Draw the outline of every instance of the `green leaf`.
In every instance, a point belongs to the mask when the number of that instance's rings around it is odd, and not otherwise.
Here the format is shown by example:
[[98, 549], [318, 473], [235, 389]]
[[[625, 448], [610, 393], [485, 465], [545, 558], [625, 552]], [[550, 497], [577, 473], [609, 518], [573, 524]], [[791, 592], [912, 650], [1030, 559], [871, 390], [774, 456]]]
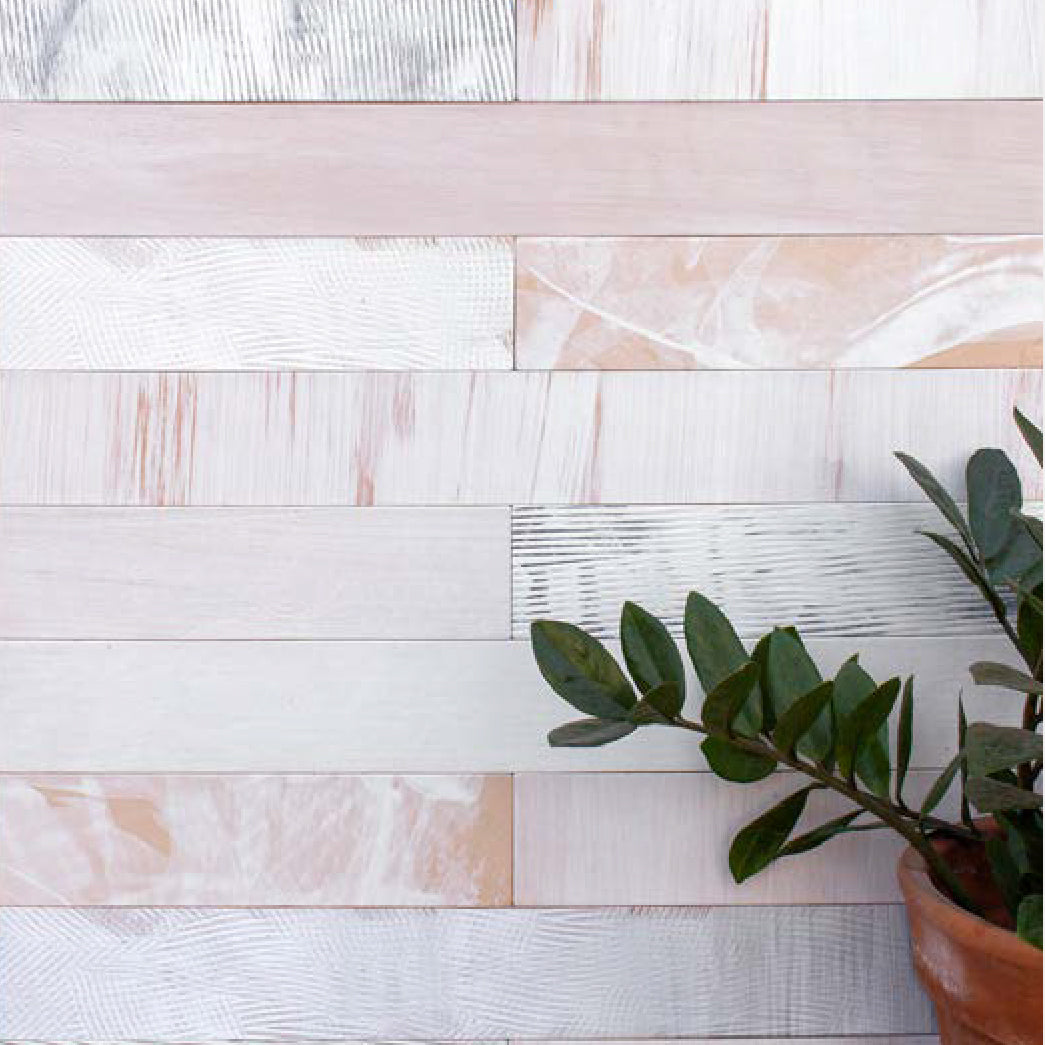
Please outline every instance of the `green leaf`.
[[897, 765], [894, 795], [896, 803], [902, 805], [902, 793], [910, 763], [913, 744], [913, 676], [908, 676], [903, 688], [897, 730], [897, 750], [896, 761]]
[[[777, 628], [771, 633], [768, 643], [765, 666], [765, 683], [774, 718], [777, 722], [794, 703], [820, 685], [823, 679], [795, 630]], [[816, 761], [827, 761], [833, 746], [830, 709], [825, 708], [796, 745], [799, 753]]]
[[681, 712], [683, 701], [677, 685], [669, 681], [661, 684], [648, 691], [645, 695], [631, 710], [629, 720], [638, 725], [661, 724], [672, 724]]
[[797, 743], [812, 727], [823, 711], [830, 703], [833, 690], [833, 682], [824, 682], [796, 701], [778, 718], [773, 734], [774, 743], [782, 751], [789, 754], [793, 751]]
[[741, 830], [734, 839], [729, 850], [729, 864], [734, 880], [739, 884], [765, 868], [774, 861], [803, 813], [809, 793], [821, 785], [810, 785], [788, 797]]
[[1017, 408], [1014, 408], [1014, 419], [1026, 443], [1035, 457], [1039, 466], [1043, 466], [1043, 438], [1042, 431]]
[[[875, 793], [883, 797], [887, 796], [891, 772], [889, 746], [888, 724], [884, 721], [877, 732], [866, 737], [856, 755], [855, 766], [856, 775]], [[836, 729], [840, 731], [855, 711], [876, 689], [876, 682], [859, 664], [855, 655], [843, 664], [835, 678], [834, 709], [837, 722]]]
[[970, 776], [987, 776], [1029, 761], [1042, 758], [1042, 736], [1024, 728], [1000, 726], [988, 723], [975, 723], [968, 728], [964, 748]]
[[1021, 512], [1013, 512], [1014, 517], [1025, 529], [1031, 539], [1040, 550], [1043, 546], [1043, 523], [1041, 519]]
[[977, 685], [998, 687], [1026, 694], [1042, 694], [1043, 689], [1042, 683], [1023, 672], [1008, 665], [994, 662], [979, 661], [972, 664], [969, 671]]
[[984, 841], [984, 846], [993, 879], [1001, 894], [1006, 906], [1012, 914], [1016, 913], [1019, 901], [1020, 870], [1015, 861], [1005, 838], [1000, 836], [987, 836]]
[[1031, 664], [1040, 663], [1043, 649], [1043, 622], [1041, 606], [1042, 589], [1039, 585], [1032, 597], [1023, 596], [1019, 598], [1017, 612], [1017, 634], [1020, 652], [1026, 661]]
[[990, 579], [996, 586], [1005, 583], [1023, 583], [1030, 586], [1041, 582], [1042, 551], [1023, 525], [1014, 519], [1011, 539], [998, 554], [986, 561], [987, 572]]
[[702, 724], [709, 732], [719, 734], [728, 734], [732, 732], [734, 722], [747, 701], [759, 677], [760, 671], [758, 665], [753, 662], [748, 661], [713, 688], [707, 696], [703, 704], [701, 715]]
[[763, 779], [772, 774], [778, 764], [773, 758], [744, 750], [723, 737], [709, 737], [703, 741], [701, 747], [710, 768], [721, 779], [738, 783], [752, 783]]
[[[876, 687], [871, 694], [862, 700], [852, 712], [839, 722], [836, 746], [836, 756], [840, 774], [849, 779], [854, 778], [857, 758], [866, 744], [877, 738], [881, 730], [886, 723], [900, 693], [901, 685], [899, 678], [893, 678]], [[888, 787], [888, 775], [884, 781], [877, 781], [880, 787], [884, 784], [886, 791]]]
[[859, 809], [829, 821], [810, 831], [795, 838], [782, 847], [777, 854], [777, 858], [805, 853], [819, 846], [837, 836], [844, 833], [852, 822], [864, 813], [864, 809]]
[[568, 723], [552, 730], [548, 735], [548, 741], [551, 747], [584, 747], [601, 746], [622, 738], [635, 731], [636, 726], [632, 723], [624, 721], [607, 721], [595, 718], [587, 718]]
[[926, 531], [919, 531], [947, 553], [958, 566], [969, 581], [976, 586], [987, 601], [993, 603], [999, 598], [989, 585], [977, 566], [952, 540], [942, 535]]
[[685, 687], [685, 674], [682, 659], [675, 641], [661, 621], [633, 602], [625, 602], [621, 614], [620, 631], [623, 655], [628, 669], [640, 692], [645, 694], [664, 683], [673, 683], [684, 701]]
[[1043, 895], [1039, 893], [1024, 897], [1019, 906], [1016, 921], [1016, 933], [1019, 938], [1041, 950], [1043, 946]]
[[536, 621], [531, 626], [531, 644], [541, 674], [556, 693], [582, 713], [602, 719], [624, 720], [636, 702], [635, 692], [613, 657], [599, 641], [573, 625], [551, 621]]
[[1023, 507], [1020, 479], [1012, 462], [1002, 450], [985, 448], [976, 451], [969, 459], [966, 470], [966, 485], [968, 501], [969, 525], [982, 558], [987, 561], [999, 555], [1012, 542], [1020, 526], [1011, 514]]
[[950, 495], [926, 467], [912, 457], [903, 453], [895, 453], [896, 457], [904, 466], [917, 484], [950, 524], [959, 534], [971, 554], [975, 554], [975, 545], [972, 533], [958, 506]]
[[933, 812], [944, 798], [960, 769], [962, 762], [962, 757], [959, 752], [944, 769], [927, 792], [926, 796], [919, 809], [919, 814], [924, 817]]
[[1041, 809], [1043, 800], [1040, 795], [1013, 785], [987, 777], [971, 776], [968, 781], [966, 792], [970, 801], [981, 813], [991, 813], [999, 811], [1021, 809]]

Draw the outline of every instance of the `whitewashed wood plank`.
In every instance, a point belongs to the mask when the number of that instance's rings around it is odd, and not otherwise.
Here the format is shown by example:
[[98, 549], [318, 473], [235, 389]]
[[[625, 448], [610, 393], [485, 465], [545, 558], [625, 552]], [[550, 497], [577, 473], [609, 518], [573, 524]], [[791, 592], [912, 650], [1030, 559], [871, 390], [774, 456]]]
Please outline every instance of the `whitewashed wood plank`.
[[35, 236], [614, 235], [970, 233], [1041, 233], [1042, 106], [1034, 101], [900, 102], [562, 105], [83, 105], [0, 104], [0, 234]]
[[837, 636], [983, 634], [995, 627], [993, 612], [948, 557], [918, 530], [952, 531], [931, 504], [847, 504], [807, 505], [623, 506], [591, 507], [515, 507], [512, 514], [513, 632], [525, 639], [532, 619], [566, 620], [602, 635], [617, 635], [622, 604], [629, 599], [643, 605], [680, 634], [686, 593], [697, 589], [722, 606], [741, 634], [761, 634], [776, 626], [796, 625], [804, 634]]
[[516, 362], [521, 369], [746, 369], [802, 369], [917, 366], [948, 367], [1042, 366], [1042, 246], [1040, 237], [887, 236], [843, 237], [789, 237], [522, 239], [518, 244]]
[[513, 265], [511, 244], [505, 239], [169, 239], [0, 238], [0, 368], [169, 370], [316, 369], [429, 370], [510, 369], [512, 365]]
[[[896, 1035], [881, 1037], [863, 1035], [842, 1038], [834, 1037], [819, 1037], [814, 1039], [795, 1037], [784, 1039], [758, 1038], [731, 1038], [729, 1045], [934, 1045], [940, 1039], [935, 1035]], [[649, 1039], [611, 1040], [601, 1039], [601, 1045], [666, 1045], [670, 1042], [677, 1042], [681, 1045], [721, 1045], [718, 1039], [702, 1038], [670, 1039]], [[579, 1042], [561, 1039], [556, 1041], [545, 1041], [544, 1045], [586, 1045]], [[532, 1041], [514, 1039], [507, 1045], [537, 1045]]]
[[702, 100], [1039, 97], [1041, 93], [1040, 23], [1042, 10], [1039, 0], [825, 0], [729, 0], [725, 2], [695, 2], [691, 0], [518, 0], [519, 97], [528, 100]]
[[76, 508], [62, 510], [0, 508], [0, 634], [7, 638], [145, 639], [182, 638], [259, 639], [506, 638], [509, 625], [509, 558], [507, 509], [307, 509], [135, 510]]
[[[527, 642], [193, 642], [4, 642], [0, 648], [0, 770], [10, 772], [386, 772], [425, 773], [555, 771], [704, 770], [698, 739], [686, 731], [651, 727], [602, 750], [549, 749], [545, 733], [575, 715], [541, 680]], [[953, 756], [958, 694], [963, 689], [969, 718], [1018, 723], [1019, 703], [1002, 691], [971, 686], [966, 665], [979, 658], [1014, 663], [1004, 638], [966, 636], [948, 639], [811, 639], [810, 648], [828, 677], [855, 651], [874, 678], [916, 675], [914, 768], [944, 766]], [[691, 678], [690, 708], [697, 706], [700, 690]]]
[[902, 905], [851, 907], [499, 911], [62, 909], [10, 908], [0, 911], [5, 948], [0, 960], [8, 1001], [0, 1012], [0, 1032], [6, 1038], [305, 1038], [556, 1037], [925, 1033], [933, 1030], [929, 1002], [914, 980]]
[[513, 6], [510, 0], [351, 0], [312, 0], [294, 5], [275, 0], [83, 0], [71, 6], [59, 0], [19, 0], [0, 9], [0, 97], [33, 101], [380, 101], [510, 100], [514, 92]]
[[[1010, 417], [1015, 402], [1037, 417], [1043, 378], [1038, 370], [952, 371], [527, 373], [125, 374], [25, 371], [0, 374], [0, 500], [7, 504], [215, 505], [520, 504], [722, 502], [920, 501], [923, 497], [891, 454], [896, 448], [913, 452], [949, 486], [961, 489], [968, 454], [984, 444], [1006, 448], [1032, 477], [1033, 463]], [[1029, 480], [1027, 495], [1040, 497], [1040, 481]]]

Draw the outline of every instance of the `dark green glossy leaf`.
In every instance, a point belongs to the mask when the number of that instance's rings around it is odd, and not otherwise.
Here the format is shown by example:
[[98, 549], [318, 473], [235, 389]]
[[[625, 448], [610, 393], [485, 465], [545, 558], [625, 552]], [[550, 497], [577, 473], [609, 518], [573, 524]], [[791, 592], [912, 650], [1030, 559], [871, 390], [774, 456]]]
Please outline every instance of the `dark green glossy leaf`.
[[962, 758], [958, 753], [944, 769], [933, 783], [919, 809], [920, 815], [926, 816], [933, 812], [943, 799], [961, 768]]
[[988, 836], [983, 842], [993, 881], [1002, 895], [1006, 908], [1014, 915], [1019, 904], [1020, 886], [1020, 871], [1004, 837], [998, 836]]
[[966, 790], [969, 800], [981, 813], [992, 813], [998, 811], [1022, 809], [1041, 809], [1043, 800], [1040, 795], [1013, 785], [987, 777], [971, 776], [968, 781]]
[[1014, 419], [1024, 439], [1037, 461], [1040, 467], [1043, 463], [1043, 438], [1041, 429], [1022, 413], [1018, 408], [1014, 408]]
[[740, 712], [747, 702], [758, 680], [760, 672], [759, 666], [753, 662], [748, 661], [714, 687], [706, 697], [702, 707], [701, 718], [702, 724], [709, 732], [719, 734], [728, 734], [732, 732], [734, 723]]
[[1040, 664], [1043, 650], [1043, 621], [1041, 605], [1042, 590], [1040, 585], [1031, 597], [1025, 595], [1019, 598], [1017, 613], [1017, 631], [1020, 653], [1029, 664]]
[[750, 783], [759, 781], [771, 775], [778, 765], [773, 758], [746, 751], [722, 737], [709, 737], [703, 741], [701, 747], [710, 768], [718, 777], [731, 782], [742, 783]]
[[1024, 897], [1019, 906], [1016, 921], [1016, 933], [1019, 938], [1041, 950], [1043, 946], [1043, 898], [1041, 893]]
[[[866, 737], [857, 752], [855, 766], [856, 776], [875, 793], [883, 797], [887, 796], [890, 779], [890, 765], [888, 723], [883, 722], [877, 732]], [[836, 731], [842, 729], [856, 710], [876, 689], [877, 683], [859, 664], [855, 655], [843, 664], [835, 678], [834, 709], [837, 722]]]
[[1041, 582], [1042, 551], [1023, 525], [1014, 519], [1011, 539], [999, 554], [986, 560], [987, 574], [994, 585], [1022, 584], [1030, 588]]
[[[851, 780], [855, 776], [856, 762], [861, 751], [867, 743], [878, 740], [880, 732], [885, 725], [900, 693], [901, 685], [899, 678], [893, 678], [878, 686], [855, 707], [853, 711], [839, 722], [836, 743], [836, 757], [840, 774]], [[879, 789], [888, 787], [888, 777], [883, 781], [878, 781]]]
[[987, 776], [1032, 760], [1042, 758], [1042, 736], [1023, 728], [1000, 726], [988, 723], [975, 723], [968, 728], [964, 746], [969, 774], [973, 776]]
[[1024, 528], [1032, 540], [1040, 550], [1043, 546], [1043, 524], [1041, 519], [1021, 512], [1015, 512], [1014, 517]]
[[805, 853], [846, 832], [852, 822], [865, 812], [861, 808], [831, 820], [808, 832], [796, 837], [781, 848], [777, 854], [777, 858]]
[[803, 812], [809, 795], [819, 785], [810, 785], [788, 797], [741, 830], [733, 840], [729, 853], [729, 864], [734, 880], [739, 884], [765, 868], [777, 857]]
[[919, 531], [947, 553], [958, 566], [966, 577], [981, 593], [990, 602], [995, 601], [998, 597], [984, 578], [976, 564], [949, 538], [942, 535], [926, 531]]
[[770, 736], [775, 726], [776, 719], [768, 693], [768, 660], [769, 646], [773, 633], [768, 633], [757, 640], [751, 651], [751, 660], [758, 664], [760, 669], [759, 700], [760, 729], [763, 734]]
[[608, 721], [595, 718], [587, 718], [568, 723], [552, 730], [548, 735], [549, 745], [555, 747], [584, 747], [601, 746], [624, 737], [635, 731], [636, 727], [633, 723], [624, 721]]
[[1002, 450], [985, 448], [976, 451], [969, 459], [966, 469], [966, 485], [968, 501], [969, 526], [982, 558], [988, 561], [1002, 553], [1014, 539], [1021, 527], [1011, 514], [1022, 507], [1022, 494], [1019, 476], [1012, 462]]
[[[774, 718], [777, 723], [793, 704], [821, 684], [823, 679], [797, 633], [792, 629], [774, 629], [769, 638], [765, 666], [765, 683]], [[832, 751], [833, 743], [830, 709], [825, 708], [796, 745], [800, 754], [816, 761], [826, 761]]]
[[926, 467], [909, 455], [902, 453], [896, 453], [896, 457], [904, 466], [917, 484], [961, 537], [970, 553], [974, 552], [975, 546], [972, 533], [958, 506], [950, 495]]
[[671, 724], [680, 714], [683, 702], [677, 685], [673, 682], [665, 682], [650, 690], [631, 710], [629, 720], [638, 725], [661, 724]]
[[909, 676], [905, 681], [902, 693], [897, 728], [896, 774], [894, 796], [897, 804], [903, 804], [902, 793], [910, 763], [913, 741], [913, 676]]
[[800, 739], [809, 731], [831, 701], [833, 686], [833, 682], [824, 682], [794, 702], [777, 720], [773, 735], [774, 742], [779, 749], [788, 754], [792, 753]]
[[979, 661], [972, 664], [969, 671], [977, 685], [998, 687], [1026, 694], [1042, 694], [1043, 689], [1042, 683], [1023, 672], [1008, 665], [994, 662]]
[[621, 613], [620, 631], [623, 655], [629, 671], [640, 692], [644, 694], [664, 683], [672, 683], [684, 700], [685, 688], [685, 674], [682, 659], [675, 641], [661, 621], [633, 602], [626, 602]]

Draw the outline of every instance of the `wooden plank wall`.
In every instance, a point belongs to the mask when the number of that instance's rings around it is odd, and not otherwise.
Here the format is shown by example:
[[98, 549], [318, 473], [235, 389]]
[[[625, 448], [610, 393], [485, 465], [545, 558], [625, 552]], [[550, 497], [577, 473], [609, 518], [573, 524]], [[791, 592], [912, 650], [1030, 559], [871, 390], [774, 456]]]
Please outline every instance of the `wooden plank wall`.
[[[652, 729], [603, 751], [549, 750], [543, 734], [570, 714], [539, 680], [524, 636], [534, 616], [562, 616], [611, 637], [621, 600], [637, 597], [676, 627], [689, 586], [721, 599], [747, 637], [775, 624], [799, 623], [828, 672], [856, 651], [874, 674], [916, 674], [916, 787], [950, 759], [954, 712], [969, 660], [1007, 656], [987, 614], [915, 531], [933, 517], [890, 454], [915, 452], [960, 496], [964, 457], [980, 444], [1007, 447], [1031, 474], [1008, 415], [1014, 402], [1039, 415], [1042, 383], [1041, 0], [322, 0], [0, 1], [0, 1037], [6, 1042], [414, 1042], [807, 1045], [932, 1045], [934, 1019], [912, 975], [889, 838], [840, 841], [737, 888], [724, 868], [730, 834], [788, 785], [779, 778], [742, 792], [713, 779], [689, 737]], [[966, 693], [970, 715], [997, 707], [996, 693]]]

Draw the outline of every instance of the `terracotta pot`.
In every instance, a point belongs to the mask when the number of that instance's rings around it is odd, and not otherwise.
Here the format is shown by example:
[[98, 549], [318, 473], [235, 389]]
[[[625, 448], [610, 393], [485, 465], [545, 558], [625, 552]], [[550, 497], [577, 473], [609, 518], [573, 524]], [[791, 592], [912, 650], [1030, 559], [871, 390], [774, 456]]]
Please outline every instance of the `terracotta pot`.
[[936, 889], [923, 858], [909, 847], [899, 862], [899, 880], [907, 907], [916, 971], [935, 1005], [942, 1045], [1042, 1045], [1042, 951], [1018, 939], [1014, 933], [963, 910]]

